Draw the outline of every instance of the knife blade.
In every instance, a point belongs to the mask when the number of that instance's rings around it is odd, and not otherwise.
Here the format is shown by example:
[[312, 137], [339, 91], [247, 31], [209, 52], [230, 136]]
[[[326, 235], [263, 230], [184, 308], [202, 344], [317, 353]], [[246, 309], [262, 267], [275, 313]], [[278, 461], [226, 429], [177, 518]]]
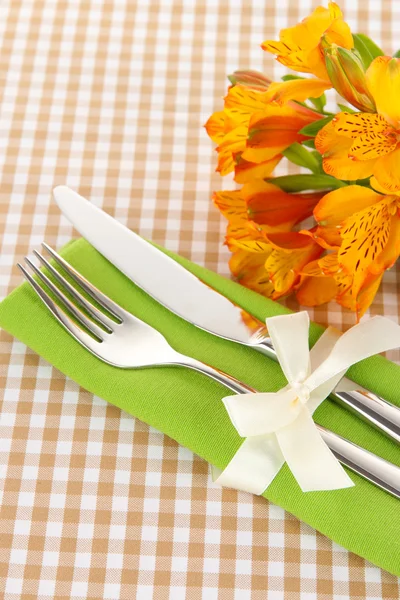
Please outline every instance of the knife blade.
[[[276, 355], [264, 324], [205, 283], [178, 263], [99, 208], [66, 186], [58, 186], [53, 191], [54, 198], [61, 211], [83, 237], [132, 281], [169, 310], [190, 323], [212, 334], [234, 342], [249, 346], [276, 360]], [[331, 396], [336, 401], [362, 418], [400, 444], [400, 409], [348, 379], [343, 378]]]

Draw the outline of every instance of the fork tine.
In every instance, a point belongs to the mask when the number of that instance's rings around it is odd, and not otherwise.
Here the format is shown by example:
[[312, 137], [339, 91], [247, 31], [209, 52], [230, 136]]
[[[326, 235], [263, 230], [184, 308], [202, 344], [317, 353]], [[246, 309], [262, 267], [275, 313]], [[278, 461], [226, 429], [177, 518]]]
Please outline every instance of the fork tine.
[[47, 244], [43, 242], [42, 245], [52, 257], [96, 302], [97, 302], [107, 310], [120, 322], [122, 322], [126, 311], [104, 294], [77, 271], [55, 251]]
[[87, 349], [96, 353], [99, 342], [95, 341], [92, 337], [78, 326], [74, 322], [52, 299], [47, 293], [21, 264], [17, 262], [17, 265], [25, 278], [42, 301], [58, 322], [82, 345]]
[[116, 323], [96, 307], [74, 288], [43, 256], [34, 249], [33, 252], [36, 257], [49, 271], [61, 285], [96, 321], [106, 328], [109, 333], [112, 333]]
[[54, 284], [27, 256], [25, 260], [30, 267], [34, 272], [43, 282], [74, 316], [86, 328], [100, 341], [104, 341], [104, 336], [107, 335], [105, 331], [92, 321], [67, 298]]

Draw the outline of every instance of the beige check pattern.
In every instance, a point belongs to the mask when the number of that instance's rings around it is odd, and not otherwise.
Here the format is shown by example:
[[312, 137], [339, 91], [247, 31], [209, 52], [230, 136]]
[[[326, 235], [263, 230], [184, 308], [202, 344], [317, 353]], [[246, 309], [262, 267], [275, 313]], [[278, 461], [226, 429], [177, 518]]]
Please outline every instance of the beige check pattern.
[[[21, 282], [14, 263], [44, 240], [59, 248], [75, 233], [51, 201], [50, 192], [55, 184], [68, 184], [143, 235], [226, 275], [227, 251], [221, 246], [224, 224], [210, 201], [211, 190], [233, 185], [214, 174], [215, 156], [201, 124], [220, 106], [228, 72], [249, 66], [279, 75], [284, 71], [259, 49], [260, 42], [309, 13], [316, 3], [306, 0], [218, 0], [2, 0], [0, 24], [0, 144], [1, 296]], [[78, 387], [19, 342], [1, 332], [0, 495], [0, 599], [145, 600], [227, 600], [398, 599], [400, 591], [399, 580], [342, 549], [280, 509], [259, 498], [229, 490], [220, 490], [209, 481], [207, 464], [171, 440]], [[389, 52], [397, 49], [400, 20], [400, 4], [394, 0], [342, 0], [342, 7], [353, 30], [368, 33]], [[399, 320], [398, 271], [388, 272], [372, 311]], [[332, 305], [317, 310], [316, 319], [345, 328], [353, 318]]]

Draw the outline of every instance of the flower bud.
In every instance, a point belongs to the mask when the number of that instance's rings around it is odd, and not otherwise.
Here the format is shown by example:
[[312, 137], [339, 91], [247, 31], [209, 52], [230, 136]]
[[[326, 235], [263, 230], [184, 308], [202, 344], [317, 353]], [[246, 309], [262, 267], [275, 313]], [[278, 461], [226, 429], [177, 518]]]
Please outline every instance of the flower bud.
[[266, 91], [272, 81], [261, 73], [253, 70], [237, 70], [232, 74], [227, 77], [233, 86], [237, 84], [241, 85], [245, 87], [253, 89], [257, 91]]
[[356, 51], [343, 48], [336, 45], [327, 43], [326, 40], [321, 40], [321, 47], [324, 54], [326, 67], [328, 74], [333, 86], [339, 94], [351, 104], [363, 112], [376, 112], [375, 103], [368, 89], [363, 64]]

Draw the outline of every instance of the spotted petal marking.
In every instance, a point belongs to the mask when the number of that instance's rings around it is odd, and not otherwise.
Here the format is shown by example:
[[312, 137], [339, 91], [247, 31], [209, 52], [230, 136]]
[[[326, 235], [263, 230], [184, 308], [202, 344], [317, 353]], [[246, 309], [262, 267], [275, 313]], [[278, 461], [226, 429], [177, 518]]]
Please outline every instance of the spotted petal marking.
[[336, 282], [337, 286], [337, 299], [347, 292], [351, 288], [353, 281], [353, 277], [346, 272], [343, 268], [339, 268], [339, 270], [335, 273], [334, 278]]
[[250, 253], [238, 248], [233, 254], [230, 260], [229, 264], [231, 272], [241, 284], [269, 298], [274, 291], [274, 287], [265, 269], [265, 255], [261, 254]]
[[259, 240], [235, 239], [230, 239], [229, 242], [234, 246], [245, 251], [253, 253], [258, 253], [269, 254], [272, 249], [271, 245], [267, 242]]
[[386, 134], [371, 132], [362, 135], [356, 138], [349, 151], [349, 158], [359, 160], [367, 160], [383, 156], [395, 150], [398, 143], [395, 132]]
[[338, 253], [339, 264], [343, 266], [349, 275], [353, 275], [352, 295], [356, 297], [364, 283], [369, 267], [385, 247], [389, 237], [391, 217], [389, 209], [394, 200], [386, 196], [383, 200], [354, 214], [345, 221], [341, 230], [342, 244]]
[[338, 257], [337, 252], [333, 252], [328, 254], [318, 261], [321, 271], [326, 275], [331, 275], [336, 274], [339, 268]]
[[289, 252], [285, 250], [274, 249], [271, 253], [266, 262], [265, 267], [275, 288], [273, 298], [276, 299], [288, 293], [293, 286], [298, 282], [300, 273], [307, 263], [314, 259], [321, 254], [322, 250], [317, 244], [310, 244], [300, 250], [294, 250]]
[[375, 134], [383, 133], [389, 129], [394, 130], [381, 115], [366, 113], [356, 113], [352, 114], [344, 112], [335, 116], [333, 120], [336, 132], [345, 137], [351, 138], [355, 139], [364, 134], [376, 133]]
[[230, 221], [246, 221], [248, 220], [246, 203], [242, 195], [240, 190], [228, 191], [221, 191], [213, 193], [213, 201], [223, 215]]
[[216, 149], [218, 153], [218, 165], [216, 170], [223, 176], [234, 170], [235, 165], [234, 154], [243, 151], [246, 145], [247, 131], [247, 127], [238, 127], [224, 136], [223, 140]]
[[223, 140], [225, 133], [225, 116], [224, 111], [219, 111], [213, 113], [206, 123], [205, 128], [208, 134], [212, 141], [219, 143]]
[[240, 85], [235, 85], [229, 89], [227, 96], [225, 98], [225, 106], [224, 104], [225, 114], [237, 125], [247, 125], [252, 114], [258, 111], [264, 110], [266, 105], [265, 93], [252, 90]]

